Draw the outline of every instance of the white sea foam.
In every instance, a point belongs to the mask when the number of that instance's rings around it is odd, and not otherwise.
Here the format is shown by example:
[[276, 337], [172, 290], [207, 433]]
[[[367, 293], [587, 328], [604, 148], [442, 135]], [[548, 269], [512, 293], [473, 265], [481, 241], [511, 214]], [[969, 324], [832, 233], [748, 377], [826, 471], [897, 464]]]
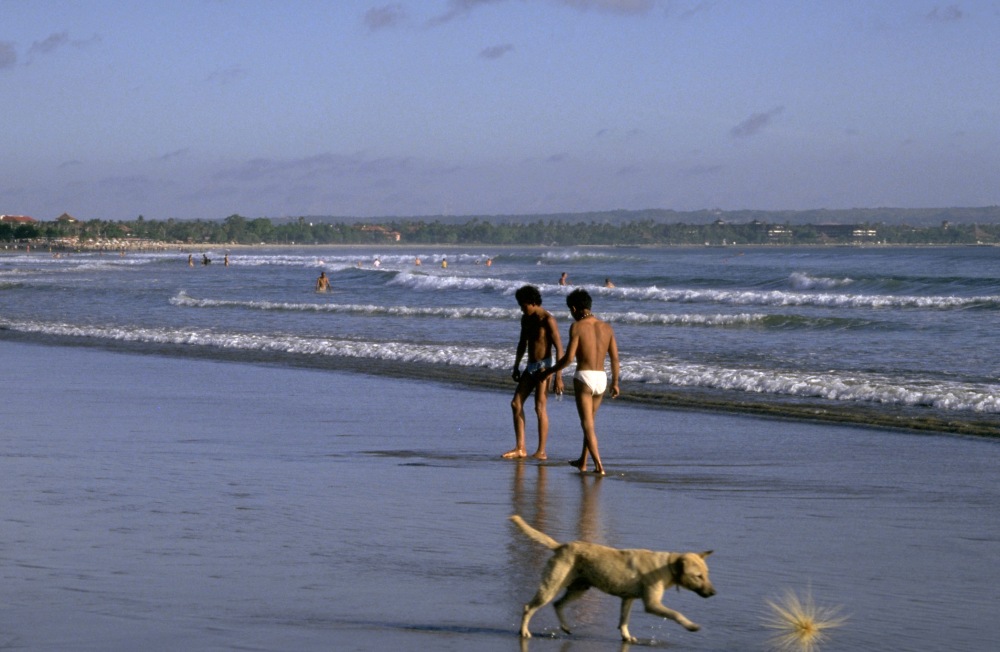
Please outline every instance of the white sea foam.
[[486, 308], [383, 306], [372, 304], [303, 303], [285, 302], [224, 300], [193, 298], [182, 292], [170, 299], [170, 303], [175, 306], [202, 308], [239, 308], [269, 311], [293, 311], [411, 317], [420, 316], [459, 319], [467, 318], [484, 319], [518, 319], [521, 313], [518, 309]]
[[[656, 286], [607, 288], [597, 285], [562, 286], [553, 284], [536, 284], [543, 295], [560, 294], [565, 295], [577, 287], [585, 288], [593, 295], [636, 301], [655, 301], [671, 303], [708, 303], [738, 306], [811, 306], [833, 308], [887, 308], [958, 309], [980, 305], [1000, 307], [1000, 295], [990, 295], [967, 297], [944, 295], [921, 296], [917, 295], [890, 295], [770, 290], [729, 290], [662, 288]], [[447, 275], [429, 275], [401, 272], [390, 282], [424, 292], [448, 289], [497, 291], [511, 296], [525, 281], [483, 277], [470, 277]]]
[[[934, 381], [927, 379], [892, 380], [878, 375], [837, 373], [821, 374], [790, 371], [723, 367], [677, 362], [631, 359], [621, 363], [622, 380], [642, 383], [704, 388], [821, 399], [845, 402], [863, 402], [910, 406], [927, 406], [943, 410], [980, 413], [1000, 413], [1000, 385]], [[456, 345], [302, 337], [291, 335], [263, 335], [194, 329], [141, 328], [129, 326], [90, 326], [53, 322], [20, 321], [0, 319], [0, 328], [21, 332], [57, 336], [157, 344], [165, 344], [280, 353], [331, 356], [425, 364], [506, 370], [510, 363], [510, 350]]]
[[[375, 316], [436, 317], [455, 319], [503, 319], [516, 320], [521, 317], [520, 309], [490, 308], [385, 306], [369, 304], [305, 303], [260, 301], [248, 301], [193, 298], [182, 292], [170, 299], [170, 304], [181, 307], [204, 308], [238, 308], [271, 311], [292, 311], [371, 315]], [[719, 326], [735, 326], [763, 322], [767, 315], [746, 313], [729, 315], [671, 314], [645, 313], [631, 311], [600, 313], [603, 319], [610, 322], [638, 325]], [[570, 320], [572, 315], [567, 311], [552, 311], [558, 319]]]
[[901, 383], [881, 376], [870, 374], [849, 375], [844, 373], [820, 374], [775, 370], [727, 368], [685, 363], [673, 363], [652, 365], [641, 361], [629, 361], [622, 364], [622, 378], [646, 383], [740, 391], [751, 393], [781, 395], [849, 402], [870, 402], [893, 405], [916, 406], [927, 406], [945, 410], [985, 413], [1000, 413], [1000, 385], [985, 385], [913, 379]]
[[814, 306], [834, 308], [901, 308], [946, 309], [963, 308], [975, 305], [1000, 306], [1000, 295], [968, 297], [946, 296], [886, 295], [874, 295], [839, 293], [812, 293], [780, 291], [730, 290], [665, 289], [653, 287], [622, 289], [621, 294], [628, 299], [639, 300], [690, 303], [716, 303], [730, 305], [788, 306]]
[[792, 288], [796, 290], [831, 289], [846, 286], [854, 283], [853, 279], [847, 278], [838, 279], [823, 277], [815, 277], [803, 272], [795, 272], [790, 275], [789, 282]]

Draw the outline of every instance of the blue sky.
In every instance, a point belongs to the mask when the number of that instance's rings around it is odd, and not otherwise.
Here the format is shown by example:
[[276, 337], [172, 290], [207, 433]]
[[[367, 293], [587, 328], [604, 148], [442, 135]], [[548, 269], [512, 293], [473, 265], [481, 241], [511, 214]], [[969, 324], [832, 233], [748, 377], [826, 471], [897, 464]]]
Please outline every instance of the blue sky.
[[80, 219], [271, 217], [321, 215], [360, 217], [517, 214], [657, 208], [681, 210], [979, 206], [1000, 204], [1000, 3], [991, 1], [855, 0], [349, 0], [326, 1], [190, 0], [100, 1], [0, 0], [0, 212], [49, 220], [66, 211]]

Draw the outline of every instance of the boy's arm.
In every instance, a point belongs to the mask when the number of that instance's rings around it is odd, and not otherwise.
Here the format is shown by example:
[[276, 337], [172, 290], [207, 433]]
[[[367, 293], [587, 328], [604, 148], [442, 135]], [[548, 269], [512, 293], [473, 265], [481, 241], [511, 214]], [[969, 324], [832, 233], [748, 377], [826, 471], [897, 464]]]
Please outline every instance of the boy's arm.
[[[550, 332], [550, 340], [554, 345], [556, 354], [555, 357], [558, 362], [563, 356], [563, 352], [558, 325], [554, 317], [550, 314], [548, 319], [548, 323]], [[555, 391], [558, 395], [563, 393], [563, 380], [561, 374], [556, 374], [555, 381]]]
[[614, 332], [612, 329], [608, 352], [611, 364], [612, 376], [611, 396], [614, 398], [618, 396], [620, 392], [619, 387], [619, 382], [620, 372], [618, 350]]
[[524, 328], [522, 323], [518, 344], [516, 350], [516, 355], [512, 372], [512, 378], [516, 381], [520, 381], [520, 363], [527, 349], [527, 341]]
[[579, 344], [579, 337], [576, 329], [577, 323], [571, 325], [569, 333], [570, 337], [569, 343], [564, 354], [558, 360], [554, 366], [542, 372], [542, 379], [546, 378], [553, 373], [557, 373], [569, 365], [575, 354]]

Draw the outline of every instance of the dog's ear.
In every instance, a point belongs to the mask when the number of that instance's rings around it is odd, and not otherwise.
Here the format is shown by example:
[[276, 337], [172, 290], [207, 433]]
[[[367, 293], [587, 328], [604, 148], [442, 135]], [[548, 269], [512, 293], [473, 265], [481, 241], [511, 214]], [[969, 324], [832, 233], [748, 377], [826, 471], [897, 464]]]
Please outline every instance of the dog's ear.
[[711, 550], [708, 550], [697, 554], [703, 559], [707, 557], [713, 553], [715, 551]]

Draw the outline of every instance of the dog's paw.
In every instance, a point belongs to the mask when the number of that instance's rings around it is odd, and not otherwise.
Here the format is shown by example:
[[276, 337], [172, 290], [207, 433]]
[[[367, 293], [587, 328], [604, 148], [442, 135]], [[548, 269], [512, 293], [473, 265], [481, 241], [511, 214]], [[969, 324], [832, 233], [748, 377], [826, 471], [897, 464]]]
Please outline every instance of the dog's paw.
[[697, 624], [689, 621], [682, 624], [688, 631], [695, 632], [700, 630], [702, 628]]
[[521, 629], [520, 634], [521, 638], [528, 639], [532, 637], [531, 632], [526, 629]]

